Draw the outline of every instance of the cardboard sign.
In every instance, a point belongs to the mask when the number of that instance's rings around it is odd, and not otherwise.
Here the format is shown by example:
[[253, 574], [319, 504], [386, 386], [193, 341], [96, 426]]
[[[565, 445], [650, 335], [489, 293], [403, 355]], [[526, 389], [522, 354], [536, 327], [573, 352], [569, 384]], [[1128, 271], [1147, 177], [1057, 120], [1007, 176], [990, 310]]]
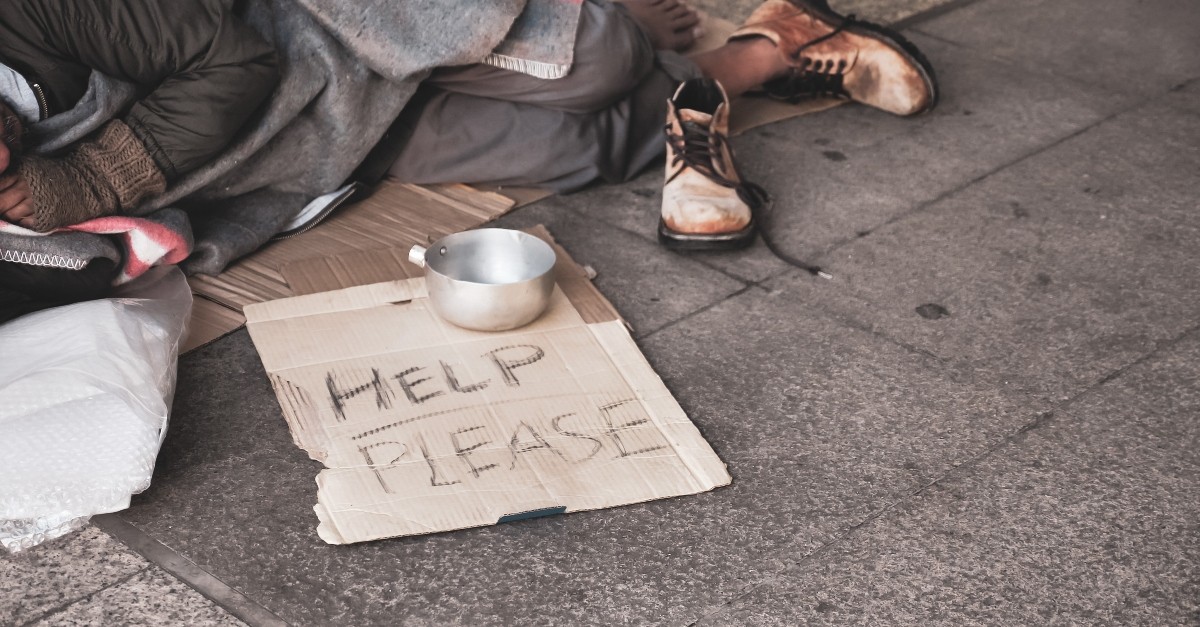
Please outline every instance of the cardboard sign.
[[317, 476], [318, 535], [328, 543], [339, 544], [481, 526], [535, 515], [596, 509], [707, 491], [732, 481], [725, 467], [647, 363], [620, 319], [588, 324], [557, 287], [550, 309], [532, 325], [504, 333], [473, 332], [444, 323], [428, 306], [423, 279], [417, 278], [343, 289], [246, 306], [247, 326], [273, 383], [297, 444], [328, 467]]

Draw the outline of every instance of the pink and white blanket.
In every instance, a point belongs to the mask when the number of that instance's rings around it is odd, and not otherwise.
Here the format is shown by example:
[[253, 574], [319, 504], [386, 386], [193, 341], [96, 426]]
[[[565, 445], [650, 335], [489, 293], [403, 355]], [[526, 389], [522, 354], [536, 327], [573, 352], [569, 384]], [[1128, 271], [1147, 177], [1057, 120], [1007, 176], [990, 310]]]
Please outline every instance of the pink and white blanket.
[[123, 216], [111, 216], [93, 219], [47, 233], [40, 233], [0, 219], [0, 233], [34, 237], [41, 237], [62, 232], [79, 232], [115, 236], [124, 252], [121, 272], [113, 283], [118, 284], [127, 282], [141, 275], [154, 266], [178, 264], [190, 254], [190, 243], [182, 233], [161, 223], [142, 218]]

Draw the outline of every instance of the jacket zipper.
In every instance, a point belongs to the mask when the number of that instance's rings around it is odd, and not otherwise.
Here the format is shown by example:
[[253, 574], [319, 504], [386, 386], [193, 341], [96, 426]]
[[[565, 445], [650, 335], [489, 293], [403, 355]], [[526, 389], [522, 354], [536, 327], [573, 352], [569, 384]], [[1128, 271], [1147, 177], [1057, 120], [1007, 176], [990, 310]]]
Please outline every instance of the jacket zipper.
[[354, 182], [344, 192], [333, 200], [307, 222], [300, 226], [273, 236], [270, 241], [279, 241], [294, 238], [307, 232], [320, 224], [354, 195], [362, 190], [364, 186], [360, 183]]
[[47, 119], [50, 113], [48, 103], [43, 88], [38, 83], [29, 83], [32, 90], [38, 103], [40, 117], [39, 121]]

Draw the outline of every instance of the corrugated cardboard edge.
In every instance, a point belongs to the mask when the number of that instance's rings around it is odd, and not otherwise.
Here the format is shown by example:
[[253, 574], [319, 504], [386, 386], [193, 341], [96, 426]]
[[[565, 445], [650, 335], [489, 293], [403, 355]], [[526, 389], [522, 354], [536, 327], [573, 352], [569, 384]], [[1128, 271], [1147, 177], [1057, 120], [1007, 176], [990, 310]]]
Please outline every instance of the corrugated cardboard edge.
[[296, 317], [335, 313], [375, 307], [383, 303], [399, 303], [425, 296], [424, 283], [412, 280], [398, 280], [351, 287], [247, 305], [243, 312], [248, 323], [287, 319]]
[[349, 252], [344, 254], [306, 259], [284, 265], [280, 271], [291, 288], [294, 295], [304, 295], [361, 285], [411, 278], [421, 274], [422, 270], [409, 262], [407, 258], [407, 250], [402, 248], [388, 248]]
[[246, 323], [243, 315], [235, 310], [198, 295], [193, 294], [193, 304], [188, 325], [188, 334], [185, 340], [181, 345], [181, 354], [204, 346], [217, 340], [241, 328]]
[[474, 185], [473, 187], [479, 190], [498, 194], [506, 197], [514, 202], [514, 209], [526, 206], [556, 194], [549, 190], [541, 188], [531, 187], [483, 185]]

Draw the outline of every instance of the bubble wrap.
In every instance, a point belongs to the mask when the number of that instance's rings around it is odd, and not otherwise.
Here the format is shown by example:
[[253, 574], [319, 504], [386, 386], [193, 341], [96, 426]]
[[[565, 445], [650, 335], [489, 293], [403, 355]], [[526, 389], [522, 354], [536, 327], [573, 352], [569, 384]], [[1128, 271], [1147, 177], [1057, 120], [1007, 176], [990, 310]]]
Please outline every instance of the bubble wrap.
[[20, 318], [0, 327], [0, 545], [15, 552], [81, 527], [89, 516], [128, 508], [131, 495], [148, 488], [157, 454], [164, 436], [174, 388], [177, 355], [192, 301], [189, 288], [180, 270], [166, 267], [149, 274], [123, 289], [116, 297], [51, 309]]

